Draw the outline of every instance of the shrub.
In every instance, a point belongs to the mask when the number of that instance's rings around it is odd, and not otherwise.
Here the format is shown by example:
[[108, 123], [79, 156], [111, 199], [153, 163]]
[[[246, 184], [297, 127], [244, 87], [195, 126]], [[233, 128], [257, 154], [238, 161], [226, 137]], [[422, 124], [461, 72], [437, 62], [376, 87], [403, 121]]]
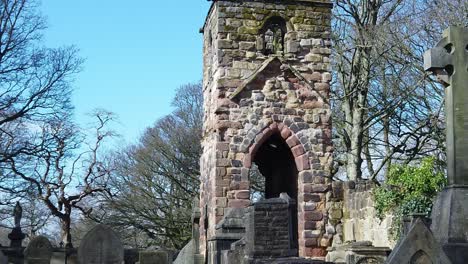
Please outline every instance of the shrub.
[[443, 172], [438, 169], [436, 165], [436, 158], [429, 157], [422, 160], [420, 166], [402, 165], [393, 165], [390, 170], [390, 174], [384, 186], [379, 187], [374, 190], [374, 197], [378, 217], [383, 218], [385, 214], [390, 213], [394, 215], [394, 219], [391, 233], [397, 238], [400, 232], [401, 218], [414, 213], [422, 213], [429, 217], [432, 209], [433, 200], [437, 193], [446, 185], [446, 179]]

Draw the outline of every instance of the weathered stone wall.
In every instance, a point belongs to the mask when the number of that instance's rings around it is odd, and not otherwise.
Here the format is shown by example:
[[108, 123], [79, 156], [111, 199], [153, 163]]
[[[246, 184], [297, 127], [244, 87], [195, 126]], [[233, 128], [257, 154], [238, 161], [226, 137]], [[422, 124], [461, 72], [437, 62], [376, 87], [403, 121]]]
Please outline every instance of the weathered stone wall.
[[393, 248], [396, 242], [391, 237], [389, 232], [392, 222], [392, 216], [388, 215], [382, 219], [378, 218], [376, 215], [375, 203], [373, 199], [372, 190], [375, 186], [373, 183], [367, 182], [353, 183], [355, 182], [350, 182], [344, 185], [343, 216], [342, 220], [343, 242], [359, 241], [370, 241], [374, 247], [386, 247]]
[[[326, 1], [290, 1], [282, 2], [274, 1], [214, 1], [204, 27], [204, 136], [202, 144], [204, 150], [201, 161], [201, 192], [200, 247], [202, 253], [206, 253], [206, 240], [215, 239], [214, 227], [222, 219], [226, 208], [246, 207], [250, 204], [249, 195], [249, 170], [258, 148], [273, 134], [281, 135], [290, 148], [294, 156], [298, 174], [298, 204], [299, 256], [323, 257], [331, 241], [331, 236], [325, 232], [326, 212], [326, 193], [330, 190], [329, 171], [332, 155], [329, 92], [331, 78], [329, 56], [331, 52], [330, 29], [331, 5]], [[286, 28], [282, 52], [265, 55], [261, 31], [268, 19], [274, 17], [284, 19]]]

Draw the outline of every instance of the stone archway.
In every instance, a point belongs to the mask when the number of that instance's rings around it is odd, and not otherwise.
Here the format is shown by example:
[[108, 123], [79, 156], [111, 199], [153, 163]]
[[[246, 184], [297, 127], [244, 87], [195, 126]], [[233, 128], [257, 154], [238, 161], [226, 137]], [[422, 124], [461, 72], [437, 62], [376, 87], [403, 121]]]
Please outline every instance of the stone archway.
[[244, 159], [244, 167], [251, 170], [253, 164], [257, 165], [259, 171], [265, 178], [265, 198], [267, 199], [279, 197], [281, 193], [287, 193], [291, 198], [295, 200], [297, 205], [291, 213], [292, 223], [292, 240], [294, 248], [299, 248], [299, 239], [304, 227], [298, 224], [305, 220], [299, 218], [298, 212], [301, 210], [299, 201], [303, 201], [304, 197], [299, 197], [304, 193], [299, 191], [299, 172], [310, 169], [309, 158], [307, 152], [296, 135], [289, 127], [282, 123], [275, 122], [263, 129], [256, 137]]

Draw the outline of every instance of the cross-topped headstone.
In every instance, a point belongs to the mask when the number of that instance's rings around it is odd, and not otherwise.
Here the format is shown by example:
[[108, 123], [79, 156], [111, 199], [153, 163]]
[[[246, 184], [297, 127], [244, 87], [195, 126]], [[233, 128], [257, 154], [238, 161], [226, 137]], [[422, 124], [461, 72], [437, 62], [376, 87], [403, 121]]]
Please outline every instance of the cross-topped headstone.
[[430, 71], [436, 74], [439, 79], [447, 86], [446, 91], [447, 156], [448, 185], [468, 185], [468, 29], [460, 27], [450, 27], [444, 31], [442, 40], [438, 43], [436, 47], [429, 50], [424, 54], [424, 67], [426, 71]]

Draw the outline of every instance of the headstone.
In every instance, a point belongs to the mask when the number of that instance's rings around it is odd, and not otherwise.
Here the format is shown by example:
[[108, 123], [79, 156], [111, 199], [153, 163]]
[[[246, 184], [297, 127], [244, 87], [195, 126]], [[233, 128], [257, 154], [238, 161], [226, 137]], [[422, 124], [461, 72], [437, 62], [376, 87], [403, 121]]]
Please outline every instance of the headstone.
[[436, 74], [446, 87], [446, 119], [447, 151], [447, 169], [448, 185], [438, 196], [433, 208], [431, 229], [435, 238], [442, 246], [446, 254], [453, 263], [465, 263], [468, 258], [468, 161], [468, 60], [468, 28], [451, 27], [443, 32], [443, 38], [436, 47], [426, 52], [424, 56], [425, 63], [424, 68]]
[[157, 250], [155, 251], [146, 251], [140, 252], [139, 263], [142, 264], [169, 264], [169, 257], [167, 252], [161, 250]]
[[0, 264], [7, 264], [8, 262], [8, 258], [4, 255], [2, 251], [0, 249]]
[[400, 240], [389, 257], [386, 263], [389, 264], [412, 263], [429, 263], [437, 264], [435, 263], [449, 264], [451, 263], [443, 251], [441, 246], [435, 239], [429, 228], [421, 218], [416, 218], [413, 222], [406, 236]]
[[25, 250], [24, 254], [25, 258], [25, 264], [50, 264], [53, 252], [52, 251], [52, 246], [50, 242], [45, 236], [39, 236], [32, 239], [29, 243]]
[[116, 233], [110, 228], [104, 225], [98, 225], [92, 229], [85, 235], [80, 244], [78, 251], [78, 258], [81, 264], [121, 264], [124, 259], [124, 249], [120, 240]]

